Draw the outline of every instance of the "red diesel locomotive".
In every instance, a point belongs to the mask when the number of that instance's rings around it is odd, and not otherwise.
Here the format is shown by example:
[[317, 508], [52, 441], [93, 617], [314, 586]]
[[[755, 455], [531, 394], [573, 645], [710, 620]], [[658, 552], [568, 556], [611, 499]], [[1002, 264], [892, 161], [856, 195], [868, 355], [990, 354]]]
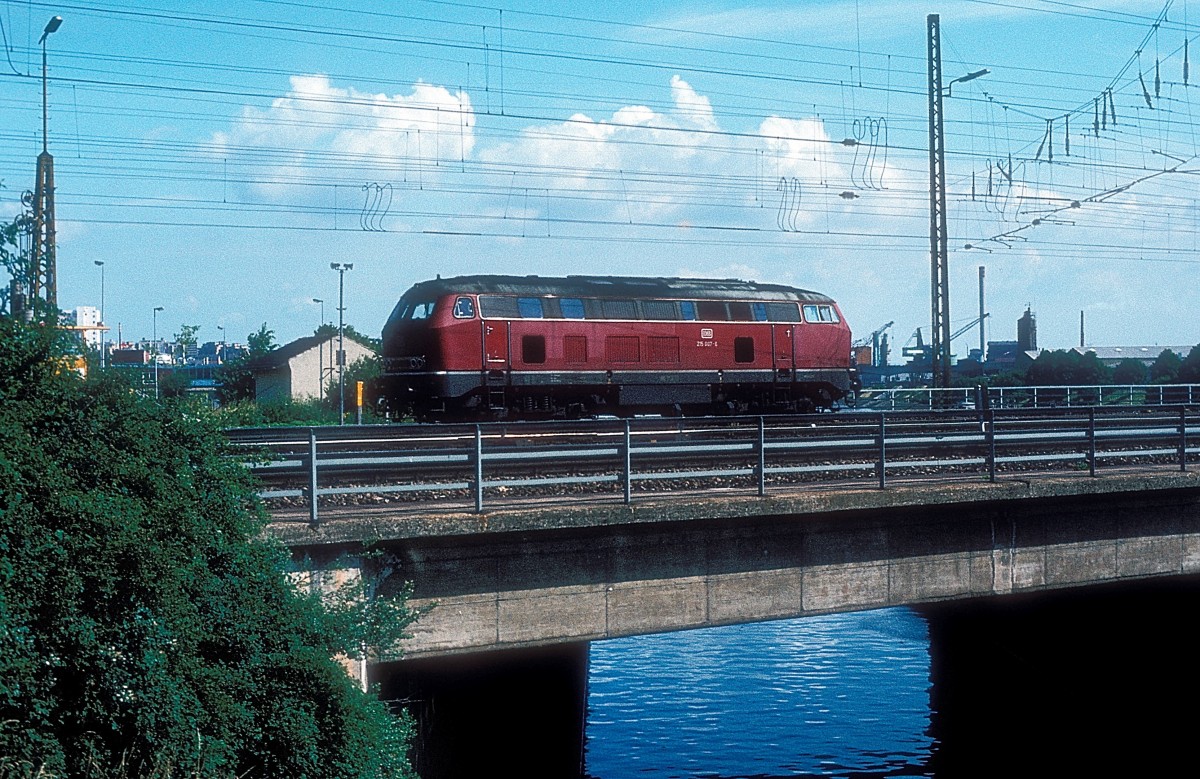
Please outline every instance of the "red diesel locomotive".
[[834, 300], [822, 294], [786, 286], [731, 280], [571, 276], [563, 278], [474, 275], [420, 282], [403, 295], [383, 329], [383, 375], [391, 406], [410, 410], [418, 419], [521, 416], [565, 416], [642, 411], [683, 414], [806, 411], [830, 405], [859, 388], [851, 356], [851, 333]]

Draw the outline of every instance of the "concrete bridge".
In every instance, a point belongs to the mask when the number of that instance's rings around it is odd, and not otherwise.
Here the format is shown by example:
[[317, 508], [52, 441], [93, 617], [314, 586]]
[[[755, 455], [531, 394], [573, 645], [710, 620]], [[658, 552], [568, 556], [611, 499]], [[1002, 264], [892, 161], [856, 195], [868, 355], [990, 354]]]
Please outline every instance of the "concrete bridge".
[[[1097, 719], [1081, 732], [1109, 733], [1117, 712], [1136, 712], [1146, 754], [1166, 753], [1161, 738], [1177, 739], [1178, 718], [1152, 716], [1172, 710], [1180, 681], [1153, 677], [1167, 650], [1184, 651], [1178, 641], [1141, 642], [1194, 607], [1200, 581], [1200, 474], [1161, 468], [1088, 476], [1083, 472], [986, 480], [893, 482], [887, 489], [815, 487], [763, 497], [713, 491], [640, 498], [638, 503], [576, 503], [563, 498], [498, 505], [484, 514], [389, 508], [339, 508], [315, 531], [302, 517], [275, 521], [270, 530], [311, 563], [314, 585], [364, 573], [363, 548], [383, 549], [393, 565], [392, 582], [413, 581], [416, 607], [433, 607], [418, 621], [401, 662], [377, 662], [370, 673], [388, 698], [410, 701], [420, 722], [417, 763], [424, 777], [484, 775], [496, 761], [520, 763], [531, 775], [580, 776], [587, 697], [588, 642], [598, 639], [781, 618], [905, 605], [919, 606], [930, 622], [931, 656], [968, 660], [954, 672], [934, 659], [941, 766], [960, 758], [968, 765], [981, 753], [1006, 754], [1004, 745], [1047, 739], [1046, 752], [1063, 747], [1063, 736], [1052, 716], [1057, 701], [1036, 702], [1050, 689], [1090, 703]], [[1085, 601], [1063, 599], [1115, 582], [1123, 593], [1147, 583], [1184, 582], [1182, 592], [1135, 602], [1120, 605], [1089, 595]], [[1093, 683], [1124, 663], [1144, 668], [1145, 684], [1116, 696]], [[1010, 692], [999, 703], [990, 695], [1000, 674]], [[1066, 753], [1077, 763], [1090, 746]], [[1014, 613], [996, 603], [1027, 604]], [[1005, 667], [1013, 657], [1025, 658], [1020, 668]]]
[[1077, 473], [984, 481], [895, 483], [887, 489], [813, 489], [763, 497], [713, 491], [642, 499], [635, 504], [541, 500], [495, 508], [484, 515], [389, 509], [340, 509], [317, 531], [300, 522], [276, 522], [271, 531], [319, 569], [354, 569], [364, 544], [385, 551], [396, 566], [393, 577], [415, 583], [415, 606], [434, 606], [418, 623], [404, 652], [408, 659], [519, 648], [754, 621], [1072, 587], [1150, 577], [1200, 573], [1200, 474], [1166, 470], [1110, 471], [1095, 479]]

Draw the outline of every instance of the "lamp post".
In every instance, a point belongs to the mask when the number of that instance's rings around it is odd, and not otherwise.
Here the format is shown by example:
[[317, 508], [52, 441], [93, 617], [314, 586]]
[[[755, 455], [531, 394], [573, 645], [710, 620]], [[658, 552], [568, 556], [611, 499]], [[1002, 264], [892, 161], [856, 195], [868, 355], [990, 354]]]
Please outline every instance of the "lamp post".
[[159, 397], [158, 363], [157, 356], [157, 313], [165, 309], [161, 306], [153, 307], [152, 318], [152, 347], [151, 352], [153, 369], [155, 396], [156, 401]]
[[339, 377], [339, 425], [344, 424], [344, 407], [345, 403], [344, 390], [345, 355], [344, 350], [344, 272], [353, 269], [353, 263], [335, 263], [330, 263], [331, 268], [339, 273], [339, 305], [338, 348], [337, 361]]
[[[94, 264], [100, 268], [101, 282], [100, 289], [101, 293], [100, 322], [101, 328], [105, 328], [105, 282], [104, 261], [95, 260]], [[101, 329], [100, 346], [100, 366], [103, 370], [105, 366], [105, 329]]]
[[988, 68], [971, 72], [952, 80], [943, 87], [942, 76], [940, 18], [938, 14], [929, 14], [927, 18], [928, 53], [929, 147], [930, 179], [931, 318], [932, 329], [931, 348], [931, 375], [933, 388], [948, 388], [950, 384], [950, 298], [949, 291], [947, 207], [946, 202], [943, 98], [951, 95], [953, 84], [967, 82], [988, 74]]
[[217, 356], [217, 362], [220, 363], [223, 361], [223, 355], [225, 343], [225, 327], [219, 324], [216, 326], [220, 333], [220, 341]]
[[[324, 364], [324, 357], [325, 345], [323, 341], [318, 343], [319, 351], [318, 390], [318, 398], [323, 397], [323, 384], [325, 375]], [[316, 334], [320, 336], [320, 328], [325, 324], [324, 315], [324, 299], [312, 298], [312, 302], [320, 305], [320, 319]]]
[[39, 40], [42, 51], [42, 111], [43, 149], [37, 159], [37, 172], [33, 204], [34, 222], [29, 261], [29, 277], [31, 305], [41, 300], [50, 313], [57, 308], [57, 286], [53, 158], [48, 151], [48, 95], [47, 38], [61, 27], [63, 17], [55, 16], [47, 23]]

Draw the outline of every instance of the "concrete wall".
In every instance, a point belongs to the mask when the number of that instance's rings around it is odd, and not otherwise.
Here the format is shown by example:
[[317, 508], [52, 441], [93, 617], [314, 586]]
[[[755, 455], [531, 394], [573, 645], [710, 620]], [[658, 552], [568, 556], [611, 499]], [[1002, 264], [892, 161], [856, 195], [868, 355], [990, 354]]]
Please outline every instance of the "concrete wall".
[[1154, 476], [1066, 477], [1026, 482], [911, 485], [886, 489], [804, 494], [787, 498], [711, 497], [634, 505], [532, 507], [482, 516], [460, 515], [385, 518], [366, 512], [314, 531], [296, 525], [275, 528], [296, 549], [353, 548], [357, 542], [374, 538], [396, 563], [395, 579], [415, 582], [415, 605], [433, 607], [415, 626], [406, 656], [416, 657], [531, 646], [806, 615], [1071, 587], [1104, 582], [1200, 572], [1200, 478], [1164, 471]]

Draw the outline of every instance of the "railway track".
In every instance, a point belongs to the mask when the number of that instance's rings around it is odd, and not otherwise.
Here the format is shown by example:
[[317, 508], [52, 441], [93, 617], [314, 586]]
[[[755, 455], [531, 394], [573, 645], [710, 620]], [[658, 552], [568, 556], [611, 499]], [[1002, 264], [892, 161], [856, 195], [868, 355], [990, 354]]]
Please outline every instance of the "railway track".
[[271, 508], [307, 508], [310, 522], [319, 522], [321, 507], [359, 503], [449, 501], [479, 512], [497, 495], [620, 495], [628, 502], [645, 493], [711, 487], [733, 487], [766, 494], [770, 489], [807, 482], [839, 482], [886, 486], [889, 479], [986, 477], [1051, 468], [1095, 471], [1114, 464], [1155, 464], [1182, 469], [1200, 460], [1200, 407], [1179, 406], [1144, 408], [1091, 408], [924, 412], [850, 412], [834, 414], [688, 419], [652, 418], [589, 421], [234, 429], [227, 432], [234, 450], [261, 481], [260, 495]]

